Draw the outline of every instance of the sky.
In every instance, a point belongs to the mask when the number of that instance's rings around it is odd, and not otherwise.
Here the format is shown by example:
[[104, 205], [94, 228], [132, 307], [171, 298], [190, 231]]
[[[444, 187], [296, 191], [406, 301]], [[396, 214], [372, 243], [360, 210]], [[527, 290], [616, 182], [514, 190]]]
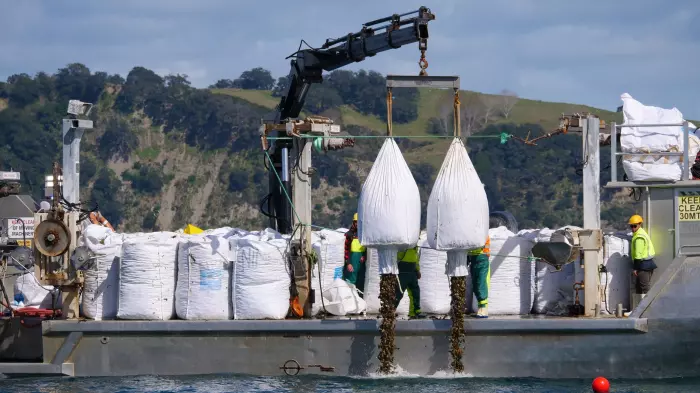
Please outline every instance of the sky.
[[[206, 87], [219, 79], [234, 79], [243, 71], [259, 66], [270, 70], [275, 78], [289, 73], [288, 55], [296, 50], [302, 38], [313, 46], [319, 46], [326, 40], [359, 31], [364, 22], [428, 6], [437, 17], [429, 23], [428, 72], [432, 75], [460, 75], [463, 89], [495, 94], [506, 88], [527, 99], [585, 104], [612, 111], [622, 104], [619, 96], [627, 92], [642, 103], [667, 108], [677, 107], [687, 119], [700, 119], [700, 0], [597, 0], [575, 1], [547, 0], [425, 0], [424, 4], [403, 0], [305, 1], [173, 0], [34, 0], [30, 1], [0, 0], [0, 81], [15, 73], [55, 72], [71, 62], [81, 62], [94, 71], [118, 73], [125, 77], [134, 66], [143, 66], [163, 75], [174, 73], [186, 74], [195, 87]], [[415, 43], [345, 67], [350, 70], [369, 69], [384, 73], [417, 75], [419, 52]]]

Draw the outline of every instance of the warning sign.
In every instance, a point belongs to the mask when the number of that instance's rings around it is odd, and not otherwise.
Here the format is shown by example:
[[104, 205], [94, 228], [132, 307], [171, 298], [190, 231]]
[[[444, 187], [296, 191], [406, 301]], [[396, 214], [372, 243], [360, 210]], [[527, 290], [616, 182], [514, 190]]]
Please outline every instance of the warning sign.
[[690, 195], [686, 196], [678, 196], [678, 211], [679, 221], [700, 221], [700, 195]]
[[[33, 238], [34, 232], [34, 217], [27, 217], [25, 218], [21, 218], [22, 221], [15, 219], [7, 219], [8, 237], [11, 239], [23, 239], [23, 237], [29, 239]], [[23, 229], [22, 220], [24, 223], [24, 236], [23, 234]]]

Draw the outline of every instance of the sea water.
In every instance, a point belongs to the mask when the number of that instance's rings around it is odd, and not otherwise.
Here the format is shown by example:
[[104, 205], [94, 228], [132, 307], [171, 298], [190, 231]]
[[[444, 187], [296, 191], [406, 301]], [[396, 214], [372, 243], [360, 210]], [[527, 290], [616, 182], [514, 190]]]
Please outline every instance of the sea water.
[[[215, 393], [230, 392], [253, 393], [281, 392], [298, 393], [337, 393], [352, 392], [385, 393], [391, 392], [412, 393], [474, 392], [485, 393], [588, 393], [592, 392], [590, 380], [493, 379], [471, 378], [467, 376], [456, 378], [452, 375], [446, 374], [425, 378], [412, 377], [400, 374], [391, 378], [368, 377], [361, 378], [304, 376], [298, 377], [266, 377], [234, 376], [178, 377], [150, 376], [115, 378], [36, 378], [0, 379], [0, 392], [83, 393], [151, 392], [166, 393]], [[611, 384], [611, 393], [687, 393], [700, 391], [700, 379], [674, 379], [670, 380], [620, 381], [612, 379]]]

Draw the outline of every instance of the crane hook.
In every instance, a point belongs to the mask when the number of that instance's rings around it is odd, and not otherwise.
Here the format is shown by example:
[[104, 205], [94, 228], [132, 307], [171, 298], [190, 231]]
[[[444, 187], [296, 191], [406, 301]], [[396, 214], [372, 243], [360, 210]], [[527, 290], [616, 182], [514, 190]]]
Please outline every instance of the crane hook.
[[421, 55], [420, 59], [418, 63], [421, 69], [419, 76], [427, 76], [427, 74], [426, 70], [428, 67], [428, 62], [425, 57], [425, 49], [420, 49]]

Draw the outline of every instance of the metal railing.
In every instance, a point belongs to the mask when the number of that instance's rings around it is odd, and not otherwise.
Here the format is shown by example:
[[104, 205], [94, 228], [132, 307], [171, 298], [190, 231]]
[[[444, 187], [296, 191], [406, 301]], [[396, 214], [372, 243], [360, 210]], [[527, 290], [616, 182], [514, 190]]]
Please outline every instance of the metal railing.
[[[681, 123], [659, 124], [625, 124], [619, 125], [615, 123], [611, 123], [611, 175], [611, 182], [618, 182], [617, 173], [617, 156], [682, 156], [682, 161], [681, 165], [682, 171], [681, 181], [686, 180], [690, 180], [689, 161], [689, 131], [688, 120]], [[662, 152], [640, 153], [626, 153], [617, 151], [617, 134], [618, 130], [624, 127], [630, 128], [633, 127], [682, 127], [683, 131], [683, 152]]]

